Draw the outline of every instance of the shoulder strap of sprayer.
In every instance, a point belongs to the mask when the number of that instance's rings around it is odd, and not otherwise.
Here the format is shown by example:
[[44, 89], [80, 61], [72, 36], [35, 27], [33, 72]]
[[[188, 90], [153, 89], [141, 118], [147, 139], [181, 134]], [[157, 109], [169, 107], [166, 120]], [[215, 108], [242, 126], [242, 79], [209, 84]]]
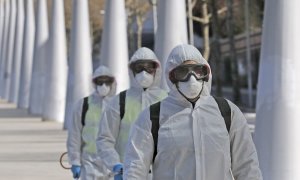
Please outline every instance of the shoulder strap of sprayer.
[[125, 108], [126, 96], [126, 90], [121, 92], [120, 91], [119, 99], [120, 113], [120, 119], [122, 120], [124, 116], [125, 112]]
[[81, 123], [83, 127], [85, 124], [85, 117], [88, 110], [88, 105], [89, 107], [88, 102], [88, 97], [85, 97], [83, 100], [82, 112], [81, 117]]

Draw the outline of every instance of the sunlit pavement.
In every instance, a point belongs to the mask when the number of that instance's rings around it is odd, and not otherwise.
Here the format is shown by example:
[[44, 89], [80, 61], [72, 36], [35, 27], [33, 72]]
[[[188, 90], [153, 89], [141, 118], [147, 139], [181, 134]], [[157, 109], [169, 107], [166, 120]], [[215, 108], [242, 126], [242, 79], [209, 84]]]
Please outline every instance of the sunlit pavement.
[[66, 131], [62, 131], [62, 123], [54, 122], [48, 122], [42, 121], [40, 117], [29, 115], [25, 109], [16, 109], [16, 106], [0, 100], [0, 179], [7, 180], [61, 180], [72, 179], [70, 171], [63, 169], [59, 163], [60, 154], [66, 151]]
[[[59, 159], [61, 154], [66, 151], [66, 146], [65, 144], [67, 135], [66, 131], [62, 131], [62, 123], [54, 122], [42, 121], [40, 117], [31, 115], [29, 115], [25, 109], [17, 109], [15, 105], [0, 100], [0, 179], [7, 180], [61, 180], [72, 179], [70, 171], [62, 168], [59, 163]], [[255, 120], [255, 113], [245, 113], [245, 116], [249, 124], [250, 129], [253, 133]]]

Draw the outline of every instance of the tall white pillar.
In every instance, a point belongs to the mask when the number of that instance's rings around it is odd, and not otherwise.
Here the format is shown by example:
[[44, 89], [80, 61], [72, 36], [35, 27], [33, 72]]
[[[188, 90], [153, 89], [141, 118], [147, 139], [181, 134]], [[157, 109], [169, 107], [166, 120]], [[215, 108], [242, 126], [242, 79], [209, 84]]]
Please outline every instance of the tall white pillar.
[[34, 48], [34, 53], [32, 70], [30, 95], [29, 108], [29, 113], [41, 115], [43, 110], [44, 98], [45, 97], [46, 83], [47, 55], [46, 53], [47, 49], [47, 42], [49, 35], [48, 17], [47, 2], [46, 0], [37, 0], [36, 23], [36, 28]]
[[262, 45], [259, 72], [258, 89], [256, 111], [256, 129], [254, 139], [257, 149], [261, 168], [264, 180], [296, 180], [300, 179], [300, 172], [299, 170], [300, 164], [300, 95], [299, 91], [300, 87], [299, 79], [300, 75], [300, 55], [299, 51], [300, 47], [300, 21], [296, 18], [300, 16], [300, 10], [299, 12], [300, 1], [296, 0], [266, 0], [264, 15], [264, 21], [262, 39]]
[[4, 91], [4, 95], [5, 99], [9, 100], [11, 79], [12, 79], [12, 69], [14, 50], [14, 41], [15, 37], [16, 13], [16, 0], [11, 0], [9, 26], [7, 49], [6, 60], [5, 72], [4, 85], [5, 90]]
[[124, 0], [110, 0], [106, 1], [104, 25], [103, 24], [104, 29], [103, 29], [101, 45], [100, 60], [100, 64], [108, 67], [116, 78], [117, 84], [118, 84], [117, 89], [117, 93], [128, 88], [129, 86], [128, 63], [128, 44], [127, 37], [126, 18], [127, 16], [125, 10], [125, 5]]
[[46, 81], [47, 82], [43, 113], [44, 120], [48, 120], [62, 122], [64, 121], [65, 109], [66, 100], [67, 78], [67, 66], [66, 43], [65, 25], [64, 8], [64, 1], [60, 0], [52, 0], [52, 8], [50, 30], [48, 45], [48, 57]]
[[[2, 47], [2, 36], [4, 28], [4, 1], [0, 1], [0, 83], [1, 83], [1, 79], [2, 69], [1, 67], [3, 60], [1, 56], [2, 52], [1, 45]], [[2, 84], [0, 84], [1, 87], [2, 85]], [[1, 94], [0, 96], [1, 98]]]
[[71, 35], [70, 52], [70, 57], [68, 65], [69, 65], [68, 76], [67, 100], [66, 107], [66, 111], [64, 125], [65, 128], [68, 128], [69, 122], [71, 121], [73, 108], [74, 103], [80, 99], [90, 94], [92, 90], [92, 65], [91, 48], [89, 22], [89, 16], [88, 1], [77, 0], [73, 0], [73, 11]]
[[26, 0], [25, 3], [25, 20], [24, 29], [23, 50], [22, 55], [21, 74], [19, 92], [18, 103], [18, 107], [23, 108], [27, 108], [29, 107], [30, 87], [31, 81], [32, 65], [34, 49], [35, 24], [34, 11], [34, 5], [33, 0]]
[[1, 65], [0, 83], [0, 96], [3, 98], [5, 98], [5, 79], [6, 73], [5, 75], [6, 67], [6, 61], [7, 63], [6, 57], [8, 45], [9, 24], [10, 10], [10, 0], [5, 0], [4, 3], [4, 22], [2, 38], [1, 53], [1, 60], [2, 58]]
[[24, 0], [17, 0], [17, 14], [15, 30], [15, 34], [14, 51], [13, 59], [12, 72], [12, 76], [10, 94], [10, 101], [16, 104], [18, 104], [18, 94], [20, 82], [20, 75], [22, 58], [22, 54], [23, 46], [22, 48], [23, 43], [24, 25]]
[[[158, 27], [155, 39], [155, 53], [161, 62], [163, 70], [168, 57], [168, 56], [171, 51], [176, 45], [188, 42], [187, 37], [186, 5], [185, 0], [159, 0], [158, 3]], [[169, 89], [165, 79], [167, 78], [163, 72], [162, 76], [161, 87], [167, 90]]]

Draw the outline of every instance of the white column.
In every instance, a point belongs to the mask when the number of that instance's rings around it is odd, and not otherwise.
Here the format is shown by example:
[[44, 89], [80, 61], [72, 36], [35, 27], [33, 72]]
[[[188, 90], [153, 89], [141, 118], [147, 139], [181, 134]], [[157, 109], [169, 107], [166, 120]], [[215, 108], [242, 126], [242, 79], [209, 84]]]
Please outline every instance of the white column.
[[128, 63], [128, 46], [127, 35], [126, 20], [127, 16], [125, 10], [125, 5], [124, 0], [110, 0], [106, 1], [104, 25], [102, 36], [100, 58], [100, 64], [109, 67], [113, 74], [116, 78], [118, 86], [117, 87], [117, 93], [128, 88], [129, 86]]
[[[178, 44], [187, 43], [187, 38], [186, 5], [185, 0], [159, 0], [158, 3], [158, 27], [155, 39], [155, 52], [157, 56], [161, 62], [163, 70], [164, 71], [165, 63], [171, 50]], [[162, 75], [161, 87], [167, 90], [169, 89], [166, 82], [165, 78], [167, 78], [164, 73]]]
[[29, 106], [30, 90], [31, 79], [32, 69], [32, 65], [34, 49], [35, 28], [34, 9], [34, 5], [33, 0], [26, 0], [25, 3], [25, 18], [24, 31], [23, 48], [22, 57], [21, 72], [20, 83], [19, 92], [18, 103], [18, 107], [23, 108], [28, 108]]
[[0, 96], [3, 98], [5, 98], [5, 81], [6, 61], [6, 57], [8, 45], [9, 24], [10, 10], [10, 0], [5, 0], [4, 3], [4, 22], [2, 38], [1, 53], [1, 60], [2, 58], [1, 65], [0, 83]]
[[16, 0], [11, 0], [10, 12], [9, 27], [8, 37], [8, 41], [7, 45], [8, 45], [7, 49], [6, 60], [6, 65], [5, 70], [6, 68], [5, 75], [6, 73], [4, 80], [4, 89], [5, 87], [4, 94], [4, 98], [8, 100], [9, 100], [10, 90], [10, 86], [12, 75], [12, 66], [13, 62], [14, 46], [15, 33], [16, 15]]
[[13, 59], [12, 72], [12, 76], [10, 94], [10, 101], [16, 104], [18, 104], [18, 94], [20, 82], [20, 76], [22, 57], [22, 52], [23, 48], [22, 47], [23, 43], [24, 25], [24, 0], [17, 0], [17, 14], [15, 32], [14, 52]]
[[66, 112], [64, 126], [67, 129], [72, 117], [73, 105], [80, 99], [87, 96], [91, 93], [92, 89], [92, 66], [91, 47], [89, 23], [89, 16], [88, 1], [77, 0], [73, 0], [73, 11], [71, 35], [70, 52], [69, 66], [68, 75], [68, 84], [67, 95]]
[[60, 0], [52, 0], [52, 8], [50, 30], [48, 45], [48, 52], [47, 52], [49, 59], [48, 59], [46, 80], [47, 84], [44, 104], [43, 115], [44, 120], [48, 120], [62, 122], [64, 121], [65, 109], [66, 100], [67, 78], [67, 66], [66, 43], [65, 25], [64, 8], [64, 1]]
[[[1, 67], [3, 60], [1, 56], [2, 52], [1, 45], [2, 47], [2, 36], [4, 28], [4, 1], [0, 1], [0, 83], [1, 83], [1, 79], [2, 69]], [[0, 84], [1, 87], [2, 85], [2, 84]], [[1, 98], [1, 94], [0, 96]]]
[[300, 22], [297, 17], [300, 17], [300, 10], [299, 12], [300, 1], [296, 0], [267, 0], [265, 5], [261, 55], [260, 62], [257, 100], [256, 111], [256, 129], [254, 138], [257, 148], [261, 169], [263, 174], [264, 180], [296, 180], [300, 179], [300, 172], [299, 170], [300, 164], [300, 95], [299, 91], [300, 87], [299, 76], [300, 78], [300, 55], [299, 51], [300, 47]]
[[29, 108], [29, 113], [41, 115], [43, 110], [44, 99], [45, 93], [46, 78], [47, 60], [47, 56], [46, 52], [48, 47], [46, 47], [49, 34], [48, 18], [47, 5], [47, 0], [37, 0], [36, 23], [36, 29], [34, 49], [34, 53], [32, 70], [30, 95]]

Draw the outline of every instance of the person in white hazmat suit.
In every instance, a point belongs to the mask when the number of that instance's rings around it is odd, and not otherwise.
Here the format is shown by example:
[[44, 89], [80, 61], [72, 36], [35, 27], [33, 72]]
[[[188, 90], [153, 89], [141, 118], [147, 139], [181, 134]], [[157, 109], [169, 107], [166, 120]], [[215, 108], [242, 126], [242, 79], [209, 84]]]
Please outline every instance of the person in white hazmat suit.
[[200, 53], [194, 46], [184, 44], [175, 47], [167, 59], [165, 72], [170, 90], [168, 97], [161, 101], [159, 107], [159, 111], [157, 120], [158, 126], [156, 140], [153, 128], [155, 124], [153, 120], [155, 116], [150, 114], [155, 112], [153, 109], [158, 103], [144, 110], [139, 116], [136, 122], [132, 127], [125, 156], [124, 169], [124, 179], [129, 180], [141, 180], [146, 178], [151, 164], [153, 169], [153, 180], [251, 180], [261, 180], [262, 178], [255, 147], [245, 119], [238, 107], [231, 102], [222, 98], [227, 104], [231, 116], [226, 117], [231, 121], [230, 130], [228, 130], [217, 103], [214, 97], [210, 95], [212, 78], [211, 73], [210, 66]]
[[131, 85], [130, 88], [114, 97], [106, 107], [102, 114], [99, 133], [97, 140], [97, 146], [99, 154], [108, 168], [116, 174], [115, 179], [122, 179], [122, 175], [121, 173], [123, 166], [122, 167], [124, 153], [132, 123], [136, 120], [140, 112], [149, 106], [161, 100], [167, 96], [167, 92], [159, 88], [161, 78], [161, 66], [159, 61], [153, 51], [147, 48], [143, 47], [137, 50], [130, 59], [129, 64], [130, 69], [129, 73]]
[[79, 177], [83, 180], [109, 180], [109, 170], [105, 166], [97, 154], [96, 141], [97, 136], [98, 132], [100, 117], [104, 107], [116, 92], [116, 82], [114, 77], [111, 72], [108, 68], [104, 66], [99, 66], [93, 74], [93, 83], [95, 90], [91, 95], [82, 99], [77, 102], [74, 107], [73, 118], [68, 131], [67, 147], [68, 153], [69, 162], [72, 166], [71, 170], [74, 178], [79, 178]]

